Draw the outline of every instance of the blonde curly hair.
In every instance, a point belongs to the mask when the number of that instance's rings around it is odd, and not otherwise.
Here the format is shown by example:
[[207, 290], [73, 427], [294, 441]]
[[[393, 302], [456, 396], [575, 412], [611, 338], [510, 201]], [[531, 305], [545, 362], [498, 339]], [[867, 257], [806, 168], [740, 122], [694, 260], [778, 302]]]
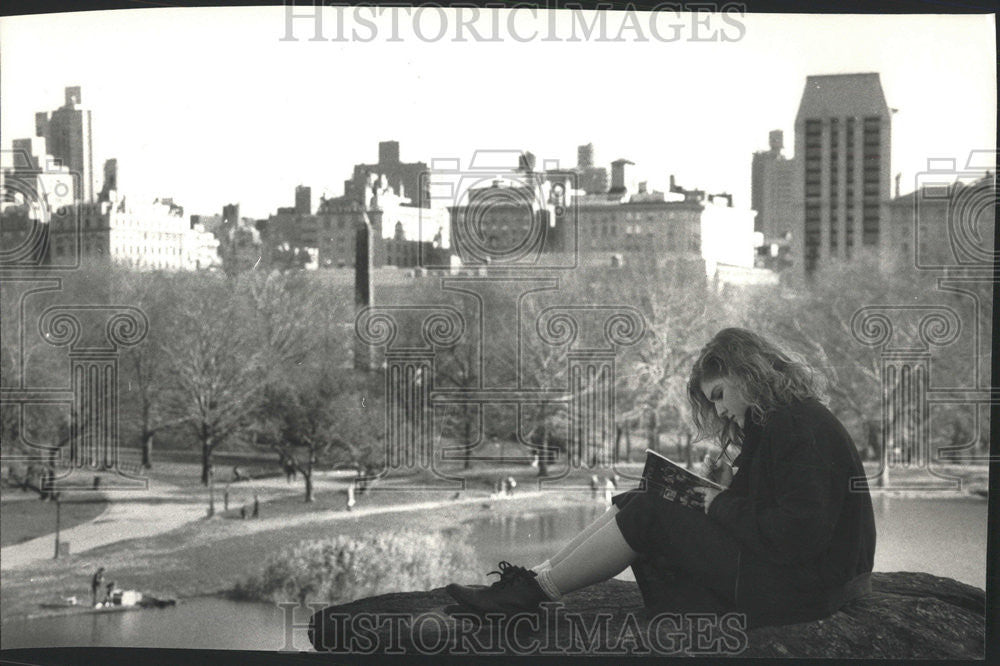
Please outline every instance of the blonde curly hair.
[[769, 414], [781, 406], [808, 398], [824, 399], [825, 379], [799, 355], [786, 351], [754, 332], [740, 328], [727, 328], [718, 332], [705, 346], [693, 366], [688, 384], [688, 397], [699, 439], [717, 438], [725, 449], [730, 443], [742, 441], [743, 431], [733, 420], [725, 420], [719, 417], [713, 404], [705, 396], [701, 389], [702, 382], [727, 377], [736, 382], [750, 406], [752, 421], [763, 426]]

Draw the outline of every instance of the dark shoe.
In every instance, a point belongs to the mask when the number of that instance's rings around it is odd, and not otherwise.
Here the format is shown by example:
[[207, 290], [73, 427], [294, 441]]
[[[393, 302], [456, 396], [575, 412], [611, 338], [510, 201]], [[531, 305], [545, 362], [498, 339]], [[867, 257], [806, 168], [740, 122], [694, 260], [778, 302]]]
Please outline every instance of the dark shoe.
[[535, 571], [512, 565], [504, 560], [499, 563], [499, 570], [491, 572], [499, 575], [500, 579], [488, 587], [451, 584], [446, 587], [448, 594], [462, 605], [481, 613], [512, 613], [537, 610], [540, 603], [548, 598], [535, 579], [537, 575]]

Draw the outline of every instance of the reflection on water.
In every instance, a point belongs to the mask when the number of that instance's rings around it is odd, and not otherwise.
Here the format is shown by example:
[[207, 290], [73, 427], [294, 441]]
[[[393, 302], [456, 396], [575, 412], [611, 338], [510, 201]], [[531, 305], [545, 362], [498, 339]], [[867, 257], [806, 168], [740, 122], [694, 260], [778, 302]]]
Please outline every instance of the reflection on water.
[[[200, 598], [186, 601], [171, 608], [82, 614], [3, 623], [1, 638], [3, 649], [25, 647], [104, 646], [220, 649], [277, 650], [283, 647], [284, 635], [281, 609], [269, 604], [240, 603], [214, 598]], [[301, 630], [295, 647], [308, 650], [308, 641]]]
[[[87, 614], [2, 623], [0, 644], [4, 648], [53, 646], [124, 646], [278, 650], [286, 644], [282, 609], [270, 605], [205, 598], [190, 600], [174, 608], [101, 614]], [[878, 536], [875, 571], [923, 571], [956, 579], [981, 588], [985, 586], [987, 519], [987, 502], [980, 499], [916, 499], [874, 495], [874, 506]], [[473, 546], [483, 577], [502, 560], [530, 567], [546, 559], [607, 509], [602, 502], [589, 505], [515, 515], [492, 515], [470, 522], [465, 529], [454, 531]], [[303, 629], [296, 630], [293, 637], [295, 649], [310, 649]]]
[[497, 568], [497, 563], [502, 560], [529, 567], [539, 564], [557, 551], [563, 544], [571, 539], [605, 511], [607, 507], [600, 502], [594, 504], [554, 510], [546, 510], [516, 515], [495, 515], [469, 522], [471, 529], [468, 537], [475, 548], [482, 574]]
[[975, 498], [932, 499], [896, 497], [875, 493], [873, 501], [877, 533], [875, 571], [920, 571], [951, 578], [984, 589], [986, 582], [987, 501]]

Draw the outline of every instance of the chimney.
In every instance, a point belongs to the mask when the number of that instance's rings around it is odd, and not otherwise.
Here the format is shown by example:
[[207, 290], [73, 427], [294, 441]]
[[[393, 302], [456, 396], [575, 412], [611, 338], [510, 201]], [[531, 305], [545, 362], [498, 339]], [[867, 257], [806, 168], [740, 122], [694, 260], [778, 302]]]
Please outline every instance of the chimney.
[[312, 213], [312, 199], [311, 188], [308, 186], [300, 185], [295, 188], [295, 214], [308, 215]]
[[675, 180], [675, 176], [672, 174], [670, 174], [669, 179], [669, 191], [672, 192], [676, 192], [677, 188]]
[[71, 108], [82, 103], [81, 88], [80, 86], [65, 87], [65, 106]]
[[224, 224], [238, 224], [240, 220], [240, 206], [239, 202], [234, 204], [228, 204], [223, 206], [223, 211], [222, 216]]
[[594, 148], [592, 143], [578, 146], [578, 157], [577, 166], [582, 169], [585, 168], [590, 168], [594, 166], [593, 157]]
[[627, 191], [626, 184], [626, 166], [635, 164], [626, 159], [619, 159], [612, 162], [612, 183], [608, 194], [623, 194]]
[[647, 181], [643, 181], [638, 183], [638, 193], [642, 194], [646, 194], [647, 192]]
[[780, 153], [783, 148], [783, 130], [772, 130], [769, 134], [769, 143], [770, 151], [776, 153]]

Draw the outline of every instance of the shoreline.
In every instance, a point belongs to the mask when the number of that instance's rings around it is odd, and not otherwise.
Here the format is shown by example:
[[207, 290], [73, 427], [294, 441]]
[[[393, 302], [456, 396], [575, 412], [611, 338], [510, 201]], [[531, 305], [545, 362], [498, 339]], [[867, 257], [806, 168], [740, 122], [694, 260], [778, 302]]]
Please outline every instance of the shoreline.
[[[599, 501], [581, 493], [555, 495], [549, 491], [525, 491], [506, 498], [492, 498], [487, 494], [451, 500], [379, 506], [351, 512], [337, 511], [315, 516], [307, 515], [290, 528], [319, 528], [345, 522], [357, 531], [364, 531], [365, 523], [385, 517], [396, 521], [409, 516], [413, 523], [425, 522], [445, 511], [450, 514], [457, 514], [457, 522], [448, 522], [432, 529], [441, 529], [482, 517], [487, 509], [494, 515], [522, 515], [541, 510], [556, 510], [563, 507], [595, 504]], [[30, 593], [10, 603], [12, 607], [3, 613], [3, 623], [66, 616], [161, 609], [131, 608], [127, 610], [96, 611], [86, 606], [48, 609], [38, 608], [39, 604], [61, 595], [53, 593]], [[186, 601], [199, 598], [227, 598], [234, 586], [234, 579], [224, 579], [213, 585], [206, 585], [196, 589], [181, 586], [173, 592], [159, 588], [148, 591], [149, 596], [176, 599], [179, 607]], [[9, 569], [4, 572], [2, 587], [30, 584], [33, 580], [49, 578], [43, 570], [52, 566], [53, 559]], [[242, 534], [229, 535], [222, 538], [253, 542], [258, 534], [288, 531], [263, 524], [251, 525], [251, 529]], [[148, 588], [157, 586], [144, 584], [139, 575], [123, 587], [127, 589], [137, 589], [146, 596]], [[122, 541], [96, 549], [120, 553], [128, 548], [130, 541]], [[180, 551], [212, 547], [212, 541], [203, 544], [194, 534], [196, 542]], [[240, 570], [238, 578], [251, 574], [250, 570]], [[238, 602], [267, 604], [269, 602], [237, 600]], [[207, 522], [197, 522], [194, 529], [205, 526]], [[191, 531], [192, 523], [178, 529]], [[168, 554], [163, 554], [164, 559], [177, 559]], [[88, 552], [74, 557], [85, 558]], [[321, 533], [311, 538], [324, 538]]]

